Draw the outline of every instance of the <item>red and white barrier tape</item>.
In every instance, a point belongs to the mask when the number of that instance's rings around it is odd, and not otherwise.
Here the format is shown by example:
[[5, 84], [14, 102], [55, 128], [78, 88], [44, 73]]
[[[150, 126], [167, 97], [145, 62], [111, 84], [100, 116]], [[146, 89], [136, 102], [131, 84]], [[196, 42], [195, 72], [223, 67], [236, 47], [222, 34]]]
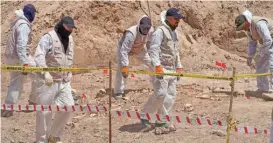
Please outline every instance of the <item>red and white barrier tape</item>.
[[[199, 125], [222, 126], [226, 126], [226, 123], [218, 120], [214, 120], [206, 119], [198, 117], [193, 117], [183, 116], [185, 117], [177, 116], [171, 116], [165, 115], [167, 116], [161, 116], [157, 114], [151, 114], [145, 113], [147, 114], [142, 114], [136, 111], [115, 111], [114, 115], [121, 117], [125, 117], [137, 119], [146, 119], [156, 121], [165, 121], [179, 123], [185, 123], [185, 122], [192, 125]], [[247, 126], [243, 126], [240, 125], [236, 126], [235, 125], [234, 131], [240, 133], [249, 134], [253, 133], [254, 134], [268, 134], [268, 130], [263, 130]]]
[[[112, 111], [112, 115], [120, 117], [125, 117], [135, 119], [145, 119], [155, 121], [164, 121], [178, 123], [187, 123], [191, 125], [200, 125], [221, 126], [226, 126], [226, 123], [218, 120], [214, 120], [197, 117], [181, 116], [170, 116], [168, 115], [164, 116], [156, 114], [142, 113], [141, 113], [137, 111]], [[2, 104], [1, 109], [3, 110], [24, 111], [60, 111], [71, 112], [90, 111], [101, 112], [105, 112], [107, 111], [107, 107], [102, 105], [97, 106], [85, 105], [66, 106], [50, 105], [28, 105], [6, 104]], [[233, 128], [235, 132], [243, 133], [248, 134], [252, 133], [257, 134], [269, 134], [268, 130], [261, 130], [256, 128], [245, 126], [238, 125]]]
[[1, 109], [4, 110], [22, 111], [64, 111], [69, 112], [74, 111], [72, 112], [88, 111], [92, 111], [99, 112], [103, 111], [103, 112], [107, 111], [107, 108], [104, 106], [99, 106], [83, 105], [67, 106], [49, 105], [26, 105], [8, 104], [2, 104]]

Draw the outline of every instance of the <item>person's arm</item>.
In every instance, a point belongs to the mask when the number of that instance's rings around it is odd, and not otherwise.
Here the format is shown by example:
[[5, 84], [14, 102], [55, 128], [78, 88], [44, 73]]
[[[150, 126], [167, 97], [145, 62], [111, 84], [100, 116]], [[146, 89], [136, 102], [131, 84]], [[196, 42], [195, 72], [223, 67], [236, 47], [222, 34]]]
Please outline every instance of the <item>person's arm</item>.
[[272, 38], [270, 34], [269, 27], [268, 29], [267, 22], [265, 21], [260, 21], [256, 24], [256, 28], [258, 33], [262, 39], [263, 43], [261, 52], [261, 56], [262, 56], [268, 53], [270, 48], [272, 45]]
[[[73, 75], [72, 72], [68, 72], [67, 80], [66, 78], [65, 81], [67, 82], [71, 81]], [[75, 46], [75, 44], [72, 38], [71, 37], [72, 43], [71, 41], [71, 46], [73, 49], [73, 51], [75, 50], [74, 44]], [[74, 52], [72, 54], [71, 68], [72, 67], [74, 58]]]
[[257, 41], [253, 40], [250, 36], [249, 38], [248, 47], [248, 57], [253, 57], [255, 54], [256, 53]]
[[36, 49], [35, 56], [34, 54], [34, 59], [36, 63], [37, 67], [47, 67], [46, 62], [46, 57], [47, 53], [51, 51], [52, 49], [52, 40], [49, 34], [47, 34], [43, 36], [40, 40]]
[[27, 65], [28, 63], [28, 59], [27, 52], [29, 47], [28, 46], [29, 35], [31, 30], [29, 26], [26, 24], [22, 24], [16, 29], [17, 37], [17, 41], [16, 45], [17, 49], [17, 54], [19, 58], [19, 61], [21, 65]]
[[130, 32], [126, 32], [124, 36], [124, 38], [121, 44], [120, 51], [119, 49], [120, 59], [121, 64], [122, 68], [124, 66], [128, 66], [129, 64], [129, 57], [128, 55], [132, 48], [132, 46], [134, 42], [134, 35]]
[[[52, 51], [52, 47], [53, 45], [52, 40], [49, 34], [47, 34], [43, 36], [40, 40], [36, 49], [35, 55], [34, 58], [37, 67], [47, 67], [46, 60], [47, 53], [48, 53]], [[46, 85], [51, 86], [53, 82], [53, 78], [49, 72], [42, 72], [40, 73], [44, 76]]]
[[149, 35], [148, 40], [146, 44], [147, 51], [150, 47], [152, 38], [152, 33], [154, 32], [154, 28], [152, 26], [149, 32], [149, 33], [148, 37]]
[[151, 59], [152, 64], [154, 67], [159, 66], [161, 66], [161, 63], [159, 58], [159, 54], [161, 51], [160, 47], [163, 39], [163, 31], [161, 29], [157, 29], [152, 35], [152, 36], [149, 48], [148, 47], [148, 52]]
[[[181, 63], [180, 56], [180, 46], [178, 42], [179, 42], [178, 40], [176, 47], [177, 48], [176, 51], [177, 49], [176, 56], [176, 62], [175, 60], [176, 65], [176, 69], [182, 69], [183, 67]], [[178, 39], [178, 37], [176, 32], [175, 31], [174, 35], [176, 39], [177, 41]]]

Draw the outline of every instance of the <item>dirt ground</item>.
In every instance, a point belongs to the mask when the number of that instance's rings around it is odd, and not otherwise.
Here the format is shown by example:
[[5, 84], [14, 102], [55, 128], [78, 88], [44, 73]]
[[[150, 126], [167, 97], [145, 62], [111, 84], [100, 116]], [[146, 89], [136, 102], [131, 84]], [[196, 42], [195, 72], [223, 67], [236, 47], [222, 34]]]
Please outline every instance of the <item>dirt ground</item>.
[[[171, 115], [178, 115], [182, 117], [194, 115], [211, 119], [219, 120], [225, 122], [228, 113], [230, 89], [229, 81], [215, 81], [207, 79], [201, 79], [183, 78], [177, 85], [177, 97]], [[113, 116], [112, 117], [113, 142], [131, 143], [150, 142], [160, 142], [199, 143], [207, 142], [212, 143], [225, 141], [225, 133], [226, 127], [203, 125], [190, 125], [186, 122], [176, 123], [177, 131], [173, 133], [165, 135], [155, 135], [153, 130], [147, 133], [140, 133], [141, 127], [139, 120], [122, 117]], [[108, 113], [88, 114], [81, 118], [83, 114], [75, 112], [72, 118], [80, 118], [78, 119], [71, 119], [71, 123], [66, 126], [65, 132], [62, 138], [64, 142], [78, 143], [93, 142], [108, 142]], [[233, 115], [235, 120], [238, 120], [243, 125], [260, 129], [269, 129], [272, 104], [271, 102], [266, 102], [262, 99], [258, 97], [251, 97], [254, 95], [247, 94], [251, 99], [242, 96], [234, 98]], [[1, 142], [29, 143], [35, 141], [35, 113], [16, 112], [14, 116], [9, 118], [1, 118]], [[112, 97], [112, 110], [124, 111], [125, 110], [140, 110], [149, 97], [153, 94], [148, 75], [136, 75], [127, 79], [126, 88], [126, 96], [128, 100], [115, 101]], [[87, 99], [91, 105], [104, 105], [108, 107], [108, 100], [109, 92], [98, 95], [100, 89], [104, 89], [108, 92], [109, 76], [104, 75], [102, 71], [97, 71], [91, 73], [74, 76], [72, 84], [73, 88], [77, 89], [78, 95], [83, 93], [87, 95]], [[233, 130], [231, 133], [230, 142], [235, 143], [262, 142], [267, 142], [268, 136], [263, 134], [253, 134], [235, 133]], [[255, 79], [241, 79], [236, 82], [236, 91], [243, 89], [247, 91], [253, 91], [255, 88]], [[29, 90], [26, 90], [19, 104], [27, 104]], [[195, 110], [191, 112], [184, 111], [184, 104], [191, 104]], [[217, 100], [203, 99], [195, 98], [199, 95], [208, 95]], [[7, 87], [2, 85], [2, 95], [6, 94]], [[89, 79], [84, 85], [78, 82], [84, 79]], [[207, 71], [206, 73], [211, 74], [215, 73], [215, 71]], [[220, 132], [220, 135], [214, 134], [214, 131]], [[5, 96], [0, 99], [3, 101]], [[214, 91], [209, 89], [215, 89]]]
[[[273, 8], [273, 2], [216, 2], [190, 1], [186, 2], [154, 1], [149, 3], [154, 27], [160, 23], [160, 12], [171, 6], [178, 7], [187, 18], [181, 22], [177, 30], [180, 41], [181, 49], [180, 54], [185, 73], [196, 73], [210, 75], [221, 75], [221, 70], [215, 66], [216, 60], [227, 64], [227, 71], [223, 75], [231, 77], [232, 67], [236, 67], [237, 73], [254, 73], [254, 69], [246, 67], [247, 38], [244, 32], [235, 32], [234, 18], [245, 9], [251, 10], [255, 15], [272, 17]], [[33, 43], [31, 47], [32, 54], [35, 50], [35, 46], [43, 34], [53, 27], [63, 15], [73, 16], [79, 28], [73, 34], [76, 46], [74, 65], [78, 67], [94, 67], [108, 64], [109, 59], [113, 62], [115, 68], [115, 52], [118, 39], [125, 28], [129, 27], [144, 14], [138, 2], [123, 2], [119, 1], [113, 2], [65, 2], [59, 1], [51, 2], [33, 2], [39, 11], [33, 24]], [[182, 78], [177, 85], [177, 97], [171, 115], [178, 115], [182, 117], [194, 115], [205, 118], [219, 120], [225, 122], [228, 114], [230, 90], [229, 81], [206, 79]], [[225, 142], [225, 135], [226, 127], [203, 125], [190, 125], [186, 122], [176, 123], [177, 131], [166, 135], [155, 135], [153, 131], [146, 133], [140, 132], [141, 128], [139, 120], [135, 119], [112, 116], [112, 143], [119, 143], [203, 143], [220, 143]], [[256, 78], [243, 78], [237, 80], [235, 84], [235, 91], [245, 92], [247, 96], [239, 96], [234, 98], [233, 111], [233, 117], [243, 125], [269, 130], [271, 117], [272, 102], [264, 101], [261, 96], [254, 93], [256, 89]], [[65, 143], [101, 143], [108, 142], [108, 113], [94, 114], [75, 112], [66, 128], [61, 140]], [[72, 81], [72, 87], [77, 90], [77, 95], [85, 94], [90, 105], [104, 105], [108, 107], [109, 85], [109, 77], [101, 70], [83, 74], [75, 74]], [[20, 112], [15, 112], [14, 116], [9, 118], [1, 118], [1, 143], [33, 143], [35, 139], [35, 112], [28, 113]], [[141, 110], [144, 104], [153, 93], [148, 75], [141, 75], [135, 74], [135, 78], [129, 77], [126, 84], [126, 94], [127, 100], [116, 101], [112, 98], [112, 109], [121, 111], [128, 110]], [[3, 1], [1, 5], [1, 57], [5, 51], [9, 24], [14, 16], [14, 11], [29, 2], [13, 2]], [[236, 133], [231, 131], [230, 143], [261, 143], [268, 142], [268, 135]], [[5, 98], [9, 81], [9, 73], [2, 70], [1, 77], [1, 104]], [[29, 79], [24, 85], [25, 89], [19, 104], [27, 104], [30, 84]], [[132, 59], [130, 63], [130, 68], [143, 69], [136, 60]], [[185, 104], [191, 104], [194, 109], [191, 113], [184, 110]], [[209, 95], [212, 99], [200, 99], [195, 96]], [[141, 5], [144, 11], [148, 10], [146, 2], [142, 1]], [[100, 90], [105, 90], [107, 93], [99, 94]], [[214, 134], [215, 130], [221, 134]], [[113, 72], [113, 80], [116, 79]]]

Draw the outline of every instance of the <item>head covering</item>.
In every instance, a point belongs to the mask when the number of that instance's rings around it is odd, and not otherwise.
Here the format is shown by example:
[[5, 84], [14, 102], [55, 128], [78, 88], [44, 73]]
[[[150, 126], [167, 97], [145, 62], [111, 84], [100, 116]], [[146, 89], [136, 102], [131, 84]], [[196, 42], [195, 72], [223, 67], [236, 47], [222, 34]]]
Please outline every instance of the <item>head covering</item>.
[[181, 13], [180, 15], [179, 9], [175, 8], [169, 8], [166, 13], [166, 16], [172, 16], [178, 19], [184, 19], [184, 17]]
[[251, 23], [252, 18], [252, 14], [249, 10], [245, 10], [243, 13], [236, 17], [235, 22], [236, 27], [236, 31], [238, 31], [242, 30], [243, 27], [245, 22], [248, 21], [246, 22]]
[[252, 17], [252, 13], [248, 10], [246, 10], [241, 14], [244, 15], [248, 22], [251, 23]]
[[139, 32], [143, 35], [147, 35], [148, 34], [151, 27], [152, 27], [151, 20], [149, 17], [144, 17], [140, 20], [139, 25]]
[[68, 49], [69, 39], [69, 37], [71, 33], [70, 31], [67, 31], [63, 25], [65, 24], [67, 26], [72, 28], [76, 28], [74, 24], [74, 21], [71, 17], [67, 16], [65, 17], [63, 17], [56, 25], [54, 29], [58, 35], [64, 47], [65, 51]]
[[35, 7], [31, 4], [28, 4], [24, 6], [23, 10], [24, 16], [30, 21], [28, 22], [33, 22], [33, 21], [35, 17], [35, 12], [37, 12]]
[[236, 31], [238, 31], [242, 30], [243, 27], [245, 22], [247, 21], [246, 17], [244, 15], [240, 15], [236, 17], [235, 22], [236, 27]]
[[152, 20], [148, 17], [144, 17], [140, 20], [140, 24], [139, 25], [144, 28], [150, 28], [152, 26], [151, 21]]
[[63, 24], [64, 24], [69, 27], [72, 28], [78, 29], [77, 28], [74, 23], [74, 21], [71, 17], [67, 16], [62, 19], [63, 20]]

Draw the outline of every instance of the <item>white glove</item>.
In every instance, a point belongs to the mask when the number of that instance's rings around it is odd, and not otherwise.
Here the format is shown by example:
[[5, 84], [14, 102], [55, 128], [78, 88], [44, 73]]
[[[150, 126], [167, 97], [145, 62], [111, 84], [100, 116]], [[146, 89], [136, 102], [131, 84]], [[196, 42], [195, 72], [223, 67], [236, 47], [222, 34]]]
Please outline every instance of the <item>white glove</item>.
[[45, 82], [47, 86], [51, 86], [53, 83], [53, 78], [50, 74], [49, 72], [45, 72], [44, 74]]
[[69, 71], [68, 76], [63, 80], [66, 82], [70, 82], [72, 78], [72, 73], [70, 72]]
[[248, 57], [247, 60], [247, 65], [250, 66], [252, 65], [252, 57]]

